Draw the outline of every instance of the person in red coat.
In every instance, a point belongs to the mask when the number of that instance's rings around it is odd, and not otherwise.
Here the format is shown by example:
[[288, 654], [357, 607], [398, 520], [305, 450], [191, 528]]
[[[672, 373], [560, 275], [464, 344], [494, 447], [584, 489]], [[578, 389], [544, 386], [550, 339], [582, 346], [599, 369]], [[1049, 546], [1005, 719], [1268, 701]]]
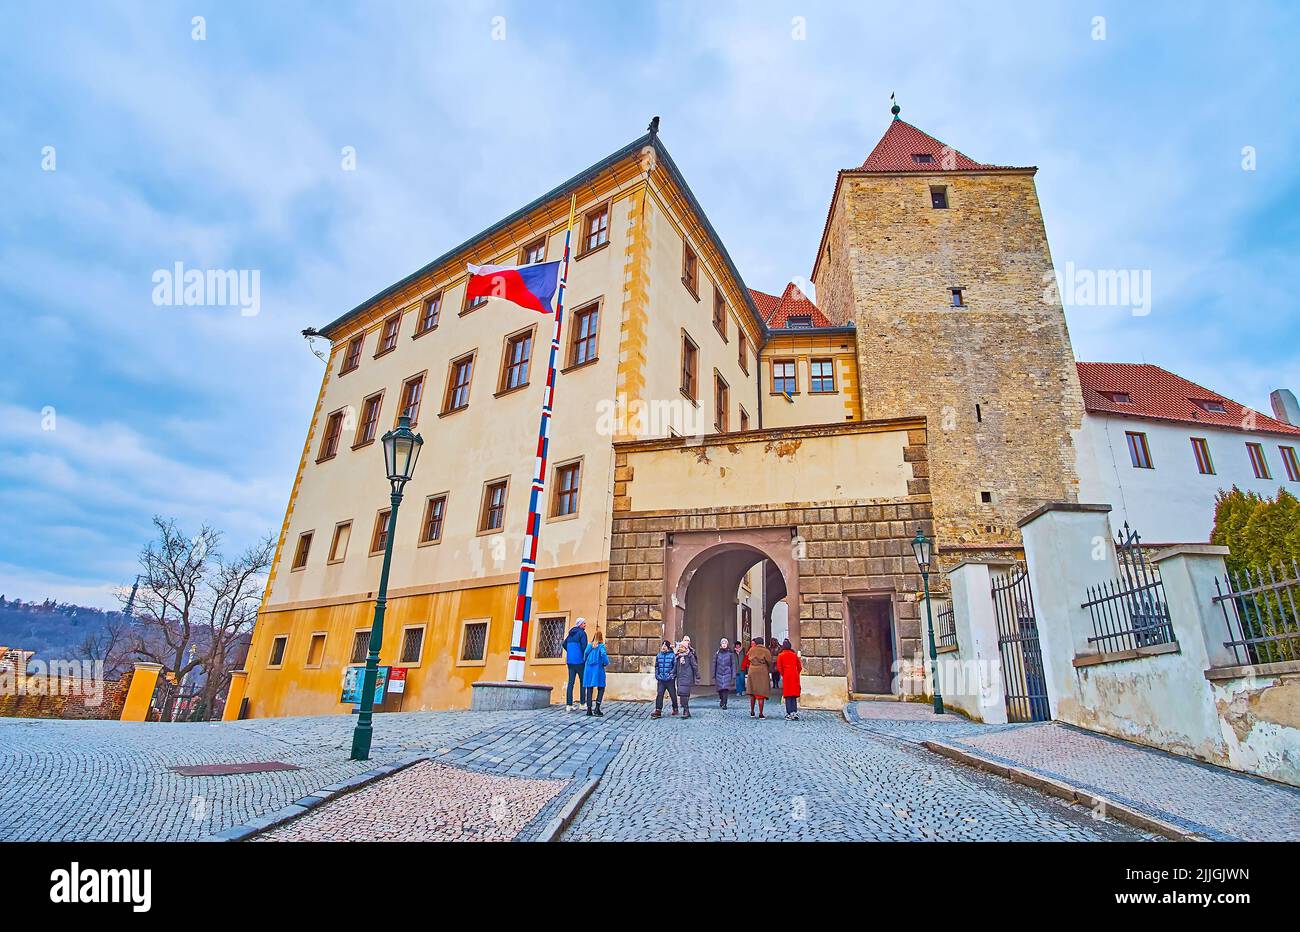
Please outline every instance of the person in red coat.
[[780, 686], [785, 703], [787, 720], [798, 720], [798, 699], [801, 693], [800, 676], [802, 669], [802, 661], [797, 651], [793, 649], [791, 642], [787, 637], [783, 642], [775, 664], [780, 675]]

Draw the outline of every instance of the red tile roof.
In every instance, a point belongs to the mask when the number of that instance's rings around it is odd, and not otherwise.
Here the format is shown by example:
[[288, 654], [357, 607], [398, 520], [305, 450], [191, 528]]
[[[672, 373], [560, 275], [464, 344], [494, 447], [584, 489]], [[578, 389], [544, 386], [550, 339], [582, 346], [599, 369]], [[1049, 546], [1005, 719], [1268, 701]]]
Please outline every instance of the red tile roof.
[[[901, 119], [894, 119], [858, 171], [880, 172], [924, 172], [994, 170], [1008, 167], [979, 163]], [[917, 162], [916, 155], [930, 156], [931, 162]]]
[[[1114, 414], [1198, 424], [1254, 432], [1300, 435], [1300, 428], [1251, 410], [1224, 396], [1154, 365], [1140, 364], [1079, 362], [1077, 367], [1086, 410], [1091, 413]], [[1217, 403], [1223, 407], [1223, 412], [1206, 411], [1197, 401]], [[1127, 395], [1127, 402], [1115, 398], [1119, 395]]]
[[811, 327], [830, 327], [835, 326], [792, 281], [787, 286], [780, 298], [754, 289], [749, 289], [754, 302], [768, 327], [774, 330], [797, 329], [788, 327], [788, 321], [790, 317], [808, 316]]

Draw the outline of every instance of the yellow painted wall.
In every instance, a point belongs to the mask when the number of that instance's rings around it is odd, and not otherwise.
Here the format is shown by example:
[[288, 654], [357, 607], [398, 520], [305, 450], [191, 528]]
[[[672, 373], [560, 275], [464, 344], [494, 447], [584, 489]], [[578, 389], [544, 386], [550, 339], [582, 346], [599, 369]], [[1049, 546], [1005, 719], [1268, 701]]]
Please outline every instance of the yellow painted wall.
[[[815, 334], [798, 331], [776, 331], [762, 350], [763, 427], [772, 428], [818, 424], [829, 424], [861, 419], [857, 372], [856, 339], [852, 334]], [[784, 395], [773, 393], [771, 365], [774, 359], [794, 359], [796, 363], [797, 392], [788, 400]], [[811, 360], [830, 358], [835, 362], [835, 391], [831, 393], [811, 393]]]

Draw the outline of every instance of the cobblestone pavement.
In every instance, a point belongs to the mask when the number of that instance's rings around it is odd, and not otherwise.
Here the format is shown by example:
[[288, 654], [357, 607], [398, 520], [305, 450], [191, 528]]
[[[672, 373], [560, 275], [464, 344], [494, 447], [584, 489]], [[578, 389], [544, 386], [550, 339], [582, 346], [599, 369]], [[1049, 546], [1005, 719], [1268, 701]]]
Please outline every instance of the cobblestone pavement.
[[514, 839], [569, 784], [563, 780], [524, 779], [463, 770], [424, 760], [375, 783], [323, 805], [301, 817], [257, 837], [255, 841], [343, 841], [366, 840], [439, 841], [508, 841]]
[[860, 729], [910, 742], [939, 741], [1070, 784], [1117, 801], [1213, 840], [1300, 840], [1300, 790], [1270, 781], [1055, 723], [985, 725], [954, 715], [935, 716], [929, 706], [907, 703], [859, 702], [848, 705], [847, 716]]
[[[370, 762], [348, 761], [354, 716], [344, 715], [218, 723], [140, 723], [0, 719], [0, 840], [193, 840], [244, 823], [289, 804], [315, 790], [419, 752], [449, 748], [487, 728], [534, 714], [526, 712], [415, 712], [378, 714]], [[170, 766], [276, 760], [298, 765], [300, 770], [217, 777], [185, 777], [167, 770]]]
[[847, 726], [838, 713], [807, 711], [796, 721], [751, 719], [740, 703], [725, 712], [703, 702], [690, 721], [664, 718], [634, 730], [563, 838], [571, 841], [594, 840], [1139, 840], [1151, 837], [1122, 824], [1092, 818], [1088, 811], [1002, 779], [955, 764], [908, 743]]

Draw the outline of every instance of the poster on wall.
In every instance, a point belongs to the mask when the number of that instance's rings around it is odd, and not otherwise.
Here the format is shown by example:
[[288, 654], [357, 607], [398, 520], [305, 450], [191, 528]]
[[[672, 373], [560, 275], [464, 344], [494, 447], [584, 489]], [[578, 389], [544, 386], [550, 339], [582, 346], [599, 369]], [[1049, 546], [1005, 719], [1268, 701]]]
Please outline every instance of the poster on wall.
[[[361, 699], [361, 689], [365, 670], [364, 666], [351, 666], [344, 669], [340, 702], [359, 706]], [[379, 666], [373, 701], [376, 706], [382, 704], [385, 690], [391, 668], [384, 666]]]
[[407, 668], [391, 668], [388, 680], [387, 691], [394, 694], [404, 694], [406, 680]]

